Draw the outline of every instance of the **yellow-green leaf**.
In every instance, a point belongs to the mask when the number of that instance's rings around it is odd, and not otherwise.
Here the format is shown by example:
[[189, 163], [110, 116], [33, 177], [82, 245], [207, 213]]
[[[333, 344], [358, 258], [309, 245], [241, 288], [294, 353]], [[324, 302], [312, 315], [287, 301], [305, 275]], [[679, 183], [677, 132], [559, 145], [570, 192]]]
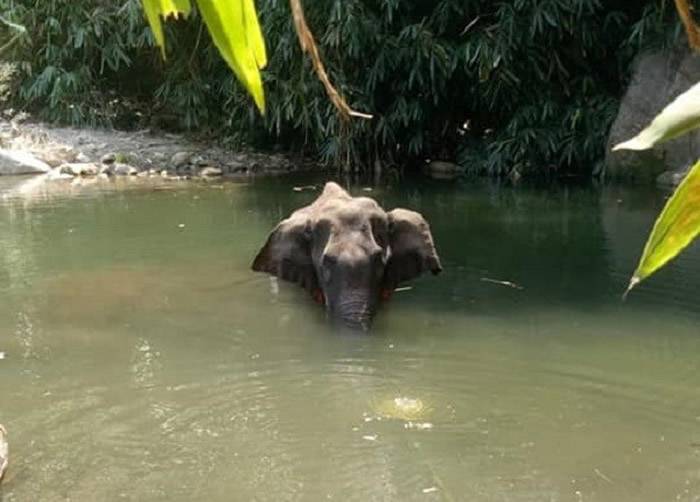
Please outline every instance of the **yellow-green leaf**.
[[266, 50], [255, 7], [254, 0], [243, 0], [244, 15], [245, 21], [245, 28], [248, 44], [253, 52], [258, 68], [264, 68], [267, 64]]
[[693, 86], [687, 91], [679, 96], [659, 113], [648, 126], [632, 139], [615, 145], [612, 150], [626, 149], [631, 150], [642, 150], [651, 148], [657, 144], [676, 137], [700, 126], [700, 83]]
[[143, 0], [143, 5], [147, 20], [154, 35], [155, 40], [161, 51], [164, 60], [166, 56], [165, 47], [165, 42], [162, 25], [161, 17], [166, 18], [172, 15], [177, 16], [181, 15], [188, 16], [191, 10], [191, 6], [189, 0]]
[[662, 212], [656, 221], [654, 227], [645, 247], [643, 254], [630, 282], [627, 292], [640, 282], [672, 259], [700, 234], [700, 160], [692, 168], [666, 204]]
[[222, 56], [241, 82], [252, 96], [262, 114], [265, 109], [265, 103], [261, 77], [259, 70], [266, 62], [264, 44], [252, 1], [244, 0], [197, 0], [199, 9], [215, 44]]

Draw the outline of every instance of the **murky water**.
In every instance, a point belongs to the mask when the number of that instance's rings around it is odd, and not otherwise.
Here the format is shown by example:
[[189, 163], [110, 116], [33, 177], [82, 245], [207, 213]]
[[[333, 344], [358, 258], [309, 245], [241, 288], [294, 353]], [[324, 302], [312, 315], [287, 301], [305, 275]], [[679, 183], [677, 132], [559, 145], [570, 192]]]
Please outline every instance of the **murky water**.
[[621, 303], [621, 294], [664, 195], [655, 191], [586, 187], [510, 188], [491, 185], [409, 184], [374, 189], [372, 194], [388, 207], [399, 205], [421, 210], [430, 222], [446, 272], [416, 281], [380, 313], [371, 335], [333, 333], [320, 309], [299, 289], [281, 284], [277, 295], [267, 277], [248, 271], [251, 259], [276, 221], [315, 196], [313, 192], [294, 192], [288, 179], [253, 183], [111, 190], [71, 188], [67, 194], [32, 188], [0, 188], [0, 333], [0, 419], [11, 435], [11, 466], [0, 492], [2, 501], [193, 500], [335, 500], [622, 501], [699, 500], [700, 491], [700, 249], [696, 246]]

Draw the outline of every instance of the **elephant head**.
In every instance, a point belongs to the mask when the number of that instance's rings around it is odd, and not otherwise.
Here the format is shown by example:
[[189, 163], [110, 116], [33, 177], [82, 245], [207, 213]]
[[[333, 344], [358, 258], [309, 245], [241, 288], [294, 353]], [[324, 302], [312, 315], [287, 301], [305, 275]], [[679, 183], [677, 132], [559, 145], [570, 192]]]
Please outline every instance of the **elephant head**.
[[321, 195], [311, 204], [299, 209], [276, 226], [252, 264], [252, 270], [269, 273], [283, 280], [297, 283], [307, 290], [320, 303], [324, 303], [333, 318], [341, 320], [346, 326], [367, 329], [381, 300], [388, 298], [400, 282], [412, 279], [427, 271], [438, 274], [442, 269], [428, 224], [419, 213], [403, 209], [395, 209], [386, 213], [372, 198], [351, 196], [336, 183], [328, 182]]

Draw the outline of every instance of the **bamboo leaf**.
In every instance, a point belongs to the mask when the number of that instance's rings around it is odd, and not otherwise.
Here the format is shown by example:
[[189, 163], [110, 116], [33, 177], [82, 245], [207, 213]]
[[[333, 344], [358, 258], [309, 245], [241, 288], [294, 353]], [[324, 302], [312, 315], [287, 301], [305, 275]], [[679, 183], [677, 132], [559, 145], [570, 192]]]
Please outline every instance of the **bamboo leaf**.
[[[197, 4], [214, 43], [225, 61], [253, 98], [262, 114], [265, 110], [264, 93], [259, 69], [263, 68], [267, 62], [265, 46], [255, 8], [254, 0], [198, 0]], [[166, 57], [164, 36], [161, 18], [182, 15], [186, 16], [190, 13], [191, 5], [189, 0], [142, 0], [147, 19], [164, 59]]]
[[676, 137], [700, 126], [700, 83], [697, 83], [684, 93], [680, 95], [660, 112], [647, 127], [632, 139], [618, 144], [613, 147], [613, 151], [622, 149], [635, 150], [641, 150], [648, 149], [662, 142]]
[[263, 40], [251, 0], [198, 0], [199, 9], [215, 44], [224, 59], [253, 98], [261, 113], [265, 112], [265, 103], [261, 77], [259, 70], [266, 62]]
[[157, 44], [161, 51], [163, 59], [166, 59], [164, 32], [163, 31], [161, 17], [167, 19], [170, 15], [177, 16], [182, 15], [187, 17], [192, 9], [189, 0], [143, 0], [143, 5], [147, 20], [150, 26]]
[[243, 0], [243, 4], [245, 23], [245, 30], [249, 45], [255, 57], [258, 68], [264, 68], [267, 64], [267, 59], [265, 45], [258, 19], [255, 7], [254, 0]]
[[693, 167], [666, 204], [662, 212], [656, 221], [641, 258], [631, 280], [625, 295], [635, 286], [676, 256], [700, 234], [700, 160]]

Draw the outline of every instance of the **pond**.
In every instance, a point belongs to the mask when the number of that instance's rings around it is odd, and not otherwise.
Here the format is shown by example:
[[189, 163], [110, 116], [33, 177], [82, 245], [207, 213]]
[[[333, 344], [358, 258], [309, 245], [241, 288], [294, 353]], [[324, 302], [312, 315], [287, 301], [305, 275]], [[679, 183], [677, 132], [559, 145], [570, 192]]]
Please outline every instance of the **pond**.
[[379, 314], [370, 334], [337, 333], [303, 290], [249, 271], [251, 260], [277, 220], [314, 198], [318, 192], [292, 190], [293, 185], [319, 184], [319, 180], [279, 178], [248, 183], [70, 187], [63, 190], [0, 188], [0, 420], [8, 428], [12, 463], [0, 491], [0, 501], [125, 500], [339, 500], [622, 501], [696, 500], [700, 493], [700, 250], [697, 245], [632, 293], [625, 303], [620, 298], [665, 194], [657, 190], [587, 186], [502, 186], [492, 183], [390, 183], [365, 191], [359, 183], [352, 192], [372, 195], [387, 208], [402, 206], [421, 211], [430, 222], [445, 271], [439, 277], [423, 277], [397, 292]]

